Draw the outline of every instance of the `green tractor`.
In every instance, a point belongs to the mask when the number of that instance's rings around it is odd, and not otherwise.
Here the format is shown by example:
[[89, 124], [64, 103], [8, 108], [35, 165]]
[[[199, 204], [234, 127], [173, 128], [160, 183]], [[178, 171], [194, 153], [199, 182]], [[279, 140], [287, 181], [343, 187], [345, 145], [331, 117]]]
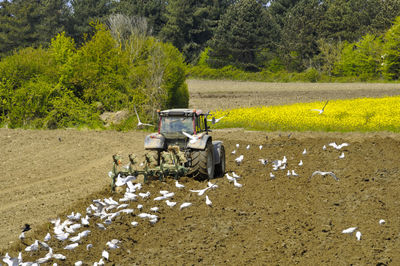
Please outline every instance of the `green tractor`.
[[118, 156], [114, 156], [114, 166], [109, 175], [113, 179], [112, 188], [114, 188], [114, 183], [117, 176], [125, 177], [129, 175], [137, 176], [143, 174], [146, 182], [147, 178], [155, 177], [162, 179], [168, 176], [172, 176], [176, 178], [186, 175], [201, 180], [211, 179], [225, 174], [225, 150], [222, 141], [214, 140], [208, 133], [212, 131], [208, 128], [207, 119], [208, 113], [205, 113], [200, 110], [188, 109], [171, 109], [169, 110], [159, 111], [158, 132], [151, 134], [145, 137], [144, 147], [147, 151], [143, 166], [143, 170], [138, 170], [136, 162], [130, 154], [130, 163], [123, 172], [118, 170], [121, 163]]

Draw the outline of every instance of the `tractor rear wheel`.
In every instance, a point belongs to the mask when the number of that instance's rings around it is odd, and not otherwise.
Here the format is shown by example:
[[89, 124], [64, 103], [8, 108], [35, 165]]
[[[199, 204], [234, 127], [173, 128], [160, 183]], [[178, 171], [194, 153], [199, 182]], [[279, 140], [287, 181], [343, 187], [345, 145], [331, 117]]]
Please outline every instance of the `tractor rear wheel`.
[[213, 179], [214, 177], [214, 167], [213, 148], [211, 142], [209, 142], [206, 146], [205, 150], [197, 151], [193, 151], [191, 152], [192, 162], [191, 170], [190, 172], [193, 177], [203, 180], [209, 179]]

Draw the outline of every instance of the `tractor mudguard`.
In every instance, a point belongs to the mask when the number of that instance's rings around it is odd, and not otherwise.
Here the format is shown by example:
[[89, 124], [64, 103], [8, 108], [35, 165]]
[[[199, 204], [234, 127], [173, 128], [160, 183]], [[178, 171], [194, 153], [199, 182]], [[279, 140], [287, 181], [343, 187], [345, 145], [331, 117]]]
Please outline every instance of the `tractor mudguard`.
[[222, 141], [214, 141], [212, 142], [213, 146], [213, 150], [214, 164], [219, 164], [221, 160], [221, 147], [223, 143]]
[[149, 135], [148, 135], [145, 137], [144, 146], [145, 149], [162, 149], [164, 148], [165, 138], [164, 136], [158, 133], [153, 133]]
[[197, 140], [195, 143], [192, 143], [188, 142], [187, 147], [189, 148], [203, 150], [206, 148], [207, 142], [212, 140], [210, 135], [204, 135], [201, 139]]

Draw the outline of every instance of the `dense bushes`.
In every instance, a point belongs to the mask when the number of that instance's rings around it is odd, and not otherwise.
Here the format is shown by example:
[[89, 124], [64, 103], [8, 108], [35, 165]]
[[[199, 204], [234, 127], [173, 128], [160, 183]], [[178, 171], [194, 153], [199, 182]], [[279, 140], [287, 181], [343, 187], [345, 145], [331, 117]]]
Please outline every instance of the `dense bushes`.
[[80, 47], [76, 48], [74, 41], [63, 33], [56, 36], [48, 49], [38, 48], [25, 48], [4, 59], [0, 62], [0, 123], [13, 127], [41, 128], [82, 127], [98, 128], [103, 126], [98, 115], [104, 111], [114, 111], [126, 109], [132, 112], [134, 103], [143, 115], [143, 120], [151, 119], [155, 109], [174, 107], [188, 107], [188, 91], [185, 83], [186, 67], [183, 57], [176, 48], [169, 44], [165, 44], [145, 35], [135, 35], [133, 31], [123, 40], [116, 40], [104, 25], [98, 23], [95, 27], [95, 34]]

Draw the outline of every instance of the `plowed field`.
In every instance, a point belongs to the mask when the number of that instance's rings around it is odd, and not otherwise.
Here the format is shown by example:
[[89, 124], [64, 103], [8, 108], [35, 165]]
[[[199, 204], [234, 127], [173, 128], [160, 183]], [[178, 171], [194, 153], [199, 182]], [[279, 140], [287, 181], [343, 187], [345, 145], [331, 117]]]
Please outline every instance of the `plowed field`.
[[[61, 130], [43, 131], [0, 129], [0, 225], [0, 259], [6, 252], [15, 257], [22, 250], [23, 261], [34, 261], [45, 256], [49, 251], [42, 247], [38, 251], [26, 252], [25, 248], [37, 239], [41, 241], [49, 231], [52, 237], [48, 243], [55, 253], [66, 255], [66, 260], [50, 259], [46, 264], [71, 265], [82, 260], [84, 265], [92, 265], [100, 260], [105, 249], [110, 253], [106, 265], [246, 265], [290, 265], [294, 264], [309, 265], [329, 264], [334, 265], [400, 265], [400, 169], [400, 135], [387, 133], [331, 133], [249, 132], [238, 129], [213, 131], [211, 136], [224, 142], [227, 155], [227, 173], [234, 171], [242, 177], [237, 180], [243, 187], [235, 187], [225, 176], [211, 181], [219, 186], [200, 196], [188, 190], [206, 188], [208, 183], [185, 178], [178, 181], [186, 187], [178, 190], [173, 179], [168, 179], [164, 182], [154, 181], [145, 184], [136, 194], [150, 192], [148, 199], [139, 198], [120, 209], [134, 209], [132, 214], [120, 213], [107, 226], [105, 220], [91, 216], [89, 226], [78, 229], [71, 237], [85, 230], [91, 230], [88, 236], [81, 239], [74, 250], [63, 249], [73, 241], [60, 241], [54, 238], [53, 224], [49, 221], [58, 217], [65, 221], [71, 212], [86, 214], [86, 209], [96, 199], [112, 198], [118, 201], [124, 194], [110, 192], [107, 173], [112, 167], [111, 156], [115, 153], [126, 155], [133, 152], [142, 158], [145, 132], [130, 132]], [[262, 104], [262, 97], [273, 100], [273, 104], [326, 99], [324, 92], [318, 92], [318, 87], [284, 93], [287, 89], [263, 95], [251, 93], [244, 98], [238, 98], [225, 88], [209, 99], [210, 88], [204, 87], [204, 96], [199, 89], [191, 88], [191, 107], [209, 110], [236, 105], [244, 106]], [[381, 96], [398, 94], [397, 85], [388, 84], [382, 87], [356, 90], [338, 89], [336, 84], [329, 98]], [[175, 207], [168, 207], [164, 201], [153, 201], [160, 194], [160, 189], [176, 193], [170, 200], [178, 203]], [[282, 160], [285, 156], [288, 162], [285, 169], [274, 171], [272, 165], [273, 160]], [[154, 225], [139, 217], [140, 212], [158, 215], [158, 220]], [[355, 226], [362, 233], [361, 240], [356, 240], [355, 233], [342, 235], [342, 230]], [[316, 170], [333, 172], [340, 180], [334, 180], [331, 176], [311, 175]], [[18, 238], [25, 223], [30, 224], [32, 228], [21, 242]], [[328, 145], [333, 142], [350, 144], [339, 151]], [[120, 240], [116, 249], [107, 248], [106, 243], [114, 239]], [[240, 166], [233, 161], [241, 154], [245, 157]], [[190, 207], [180, 210], [179, 206], [184, 202], [193, 203]], [[205, 194], [212, 202], [212, 207], [205, 205]], [[95, 223], [104, 223], [107, 230], [100, 230]], [[268, 159], [267, 166], [260, 163], [260, 158]], [[149, 208], [158, 206], [159, 210], [154, 214]], [[288, 175], [293, 169], [298, 176]], [[94, 245], [90, 250], [85, 249], [88, 244]], [[379, 224], [379, 219], [385, 219], [385, 224]], [[130, 223], [134, 221], [138, 222], [136, 228]], [[142, 204], [144, 209], [138, 210], [138, 204]], [[239, 89], [243, 95], [247, 89]], [[110, 208], [109, 213], [117, 211]], [[276, 177], [271, 179], [270, 172]], [[338, 158], [343, 153], [345, 158]]]

